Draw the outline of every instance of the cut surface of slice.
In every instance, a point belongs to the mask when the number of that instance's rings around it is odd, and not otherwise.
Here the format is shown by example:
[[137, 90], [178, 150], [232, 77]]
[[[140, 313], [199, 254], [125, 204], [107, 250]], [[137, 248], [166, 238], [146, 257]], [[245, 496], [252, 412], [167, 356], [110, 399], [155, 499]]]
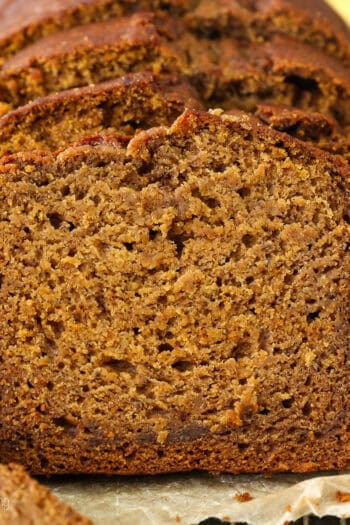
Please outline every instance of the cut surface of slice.
[[116, 137], [87, 139], [56, 154], [23, 153], [2, 159], [0, 182], [0, 275], [0, 371], [2, 403], [0, 407], [0, 454], [4, 461], [22, 462], [35, 473], [112, 473], [127, 474], [203, 470], [218, 472], [306, 471], [350, 468], [349, 443], [349, 272], [350, 254], [349, 167], [338, 159], [249, 119], [187, 110], [170, 128], [161, 127], [140, 133], [127, 144]]
[[76, 512], [69, 506], [61, 502], [45, 487], [30, 477], [22, 467], [14, 464], [8, 465], [0, 465], [0, 498], [1, 502], [0, 523], [3, 525], [33, 525], [37, 524], [44, 525], [92, 525], [91, 521]]
[[161, 77], [146, 73], [138, 73], [100, 84], [58, 93], [35, 101], [19, 108], [0, 119], [0, 154], [4, 154], [19, 151], [30, 151], [35, 149], [54, 150], [59, 149], [86, 136], [106, 132], [115, 132], [132, 137], [137, 131], [151, 127], [170, 124], [187, 108], [201, 109], [202, 105], [196, 92], [185, 80], [172, 76]]

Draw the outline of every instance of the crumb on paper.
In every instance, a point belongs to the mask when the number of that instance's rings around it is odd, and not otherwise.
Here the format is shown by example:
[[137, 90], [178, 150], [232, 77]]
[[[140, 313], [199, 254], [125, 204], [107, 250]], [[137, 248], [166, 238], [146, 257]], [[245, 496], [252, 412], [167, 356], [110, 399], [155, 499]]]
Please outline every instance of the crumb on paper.
[[341, 503], [345, 503], [350, 502], [350, 493], [346, 493], [339, 491], [337, 491], [336, 494], [336, 498], [337, 502]]
[[246, 492], [238, 494], [235, 495], [235, 499], [241, 503], [248, 502], [252, 500], [253, 500], [253, 498], [249, 492]]
[[226, 522], [230, 522], [231, 520], [229, 516], [223, 516], [222, 521]]
[[181, 517], [178, 515], [177, 514], [175, 518], [176, 522], [176, 523], [180, 523], [181, 521]]
[[291, 513], [292, 511], [292, 507], [290, 504], [285, 507], [286, 512], [287, 512]]

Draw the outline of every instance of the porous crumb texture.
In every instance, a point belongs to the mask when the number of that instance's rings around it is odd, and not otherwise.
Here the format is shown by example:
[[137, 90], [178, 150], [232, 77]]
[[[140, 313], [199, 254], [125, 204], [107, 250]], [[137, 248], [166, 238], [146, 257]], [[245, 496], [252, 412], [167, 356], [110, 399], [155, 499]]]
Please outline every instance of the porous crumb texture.
[[0, 490], [1, 506], [0, 521], [1, 525], [92, 525], [91, 521], [83, 517], [74, 511], [67, 505], [60, 502], [51, 494], [49, 490], [30, 477], [21, 466], [12, 464], [5, 466], [0, 464]]
[[10, 152], [40, 150], [56, 150], [86, 136], [103, 132], [117, 132], [131, 137], [138, 131], [154, 126], [169, 125], [187, 108], [202, 109], [202, 105], [196, 92], [185, 80], [170, 76], [156, 76], [146, 73], [130, 74], [130, 75], [101, 84], [59, 93], [40, 99], [9, 113], [0, 120], [0, 154], [4, 155]]
[[349, 412], [349, 247], [350, 241], [349, 170], [346, 164], [305, 144], [248, 119], [187, 111], [168, 129], [163, 127], [138, 134], [127, 146], [117, 138], [94, 138], [55, 154], [22, 153], [2, 160], [0, 182], [0, 275], [0, 371], [2, 398], [0, 409], [0, 455], [3, 461], [18, 461], [37, 473], [114, 473], [127, 474], [198, 470], [237, 472], [305, 471], [350, 468]]
[[350, 122], [350, 72], [336, 60], [329, 57], [317, 49], [284, 36], [272, 36], [269, 42], [242, 46], [239, 41], [224, 37], [215, 40], [193, 35], [177, 18], [151, 13], [139, 13], [133, 16], [77, 27], [58, 35], [52, 35], [18, 53], [5, 64], [0, 75], [0, 98], [2, 103], [17, 106], [36, 98], [58, 91], [106, 81], [129, 73], [146, 70], [156, 74], [179, 74], [185, 76], [198, 90], [208, 107], [239, 108], [252, 112], [259, 103], [279, 103], [328, 114], [337, 119], [342, 126], [348, 126]]
[[242, 40], [254, 41], [269, 40], [272, 34], [287, 34], [321, 49], [328, 54], [341, 60], [345, 65], [350, 66], [349, 33], [344, 23], [323, 0], [116, 0], [43, 0], [8, 0], [1, 5], [0, 22], [2, 33], [0, 40], [0, 53], [2, 62], [23, 48], [43, 37], [60, 30], [92, 22], [100, 21], [142, 10], [154, 9], [182, 16], [190, 29], [213, 38], [220, 34], [233, 34]]

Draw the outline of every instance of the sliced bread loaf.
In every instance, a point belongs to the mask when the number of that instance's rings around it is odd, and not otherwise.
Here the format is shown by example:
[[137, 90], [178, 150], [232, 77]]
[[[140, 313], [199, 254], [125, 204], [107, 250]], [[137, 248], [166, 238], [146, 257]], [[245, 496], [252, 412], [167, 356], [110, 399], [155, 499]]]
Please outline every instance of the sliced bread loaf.
[[274, 37], [270, 43], [252, 44], [243, 48], [238, 41], [226, 38], [215, 41], [191, 35], [180, 22], [170, 17], [151, 14], [138, 14], [130, 17], [84, 26], [51, 36], [27, 48], [5, 64], [0, 77], [0, 101], [18, 106], [40, 96], [44, 96], [57, 91], [102, 82], [131, 72], [148, 70], [154, 73], [175, 73], [184, 75], [197, 88], [208, 107], [239, 108], [251, 111], [262, 102], [285, 104], [328, 114], [338, 119], [346, 127], [350, 122], [350, 73], [338, 62], [326, 56], [318, 50], [286, 37]]
[[24, 153], [2, 160], [0, 182], [0, 275], [0, 378], [2, 401], [0, 408], [0, 455], [4, 461], [19, 461], [36, 473], [155, 473], [199, 469], [217, 472], [305, 471], [349, 468], [349, 302], [350, 263], [349, 168], [337, 159], [250, 119], [186, 111], [170, 129], [159, 128], [140, 133], [127, 146], [117, 138], [87, 140], [56, 155]]

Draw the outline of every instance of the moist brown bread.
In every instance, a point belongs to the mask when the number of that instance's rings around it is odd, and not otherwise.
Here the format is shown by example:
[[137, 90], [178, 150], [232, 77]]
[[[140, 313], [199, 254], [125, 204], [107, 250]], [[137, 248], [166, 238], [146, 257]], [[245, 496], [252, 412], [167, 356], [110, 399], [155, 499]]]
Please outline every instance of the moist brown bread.
[[0, 465], [0, 500], [1, 504], [0, 515], [0, 521], [1, 525], [92, 525], [91, 521], [76, 512], [69, 506], [61, 502], [46, 488], [30, 477], [22, 467], [14, 464], [8, 465]]
[[21, 107], [0, 119], [0, 155], [21, 151], [30, 151], [34, 149], [57, 150], [83, 137], [103, 132], [116, 132], [130, 136], [140, 130], [159, 125], [170, 125], [186, 108], [202, 109], [203, 107], [195, 90], [183, 79], [172, 76], [155, 76], [149, 73], [140, 73], [129, 75], [104, 83], [54, 94]]
[[189, 27], [213, 37], [218, 33], [234, 33], [235, 37], [251, 40], [269, 39], [272, 33], [284, 33], [320, 48], [327, 53], [338, 58], [350, 67], [349, 30], [337, 14], [322, 0], [174, 0], [54, 0], [50, 2], [46, 0], [7, 0], [2, 7], [0, 15], [0, 24], [2, 31], [0, 38], [0, 53], [2, 60], [11, 56], [24, 47], [49, 34], [78, 25], [104, 20], [142, 9], [154, 9], [165, 10], [173, 14], [187, 14], [186, 21]]
[[333, 118], [322, 114], [303, 110], [287, 106], [283, 106], [272, 104], [261, 104], [255, 112], [255, 116], [265, 124], [279, 131], [285, 132], [301, 140], [309, 142], [321, 149], [340, 156], [349, 162], [350, 156], [350, 142], [347, 134]]
[[2, 402], [0, 409], [0, 454], [4, 462], [19, 461], [36, 473], [94, 472], [127, 474], [181, 471], [196, 469], [218, 472], [305, 471], [350, 468], [349, 413], [349, 221], [349, 167], [330, 155], [249, 119], [186, 111], [171, 128], [157, 128], [139, 134], [127, 145], [118, 139], [91, 139], [56, 154], [22, 153], [2, 160], [0, 184], [1, 241], [0, 337], [0, 379]]
[[203, 0], [187, 16], [187, 25], [202, 34], [204, 33], [215, 39], [218, 35], [227, 34], [245, 40], [255, 41], [270, 40], [272, 34], [285, 34], [320, 49], [325, 53], [340, 60], [346, 67], [350, 67], [350, 34], [349, 29], [345, 23], [327, 3], [321, 0]]
[[274, 37], [271, 42], [242, 47], [239, 42], [234, 43], [232, 38], [224, 38], [219, 41], [213, 41], [191, 35], [179, 20], [165, 16], [144, 13], [103, 23], [84, 26], [51, 36], [27, 48], [6, 63], [0, 76], [0, 98], [5, 102], [19, 105], [39, 96], [44, 96], [56, 91], [104, 81], [129, 72], [148, 70], [157, 73], [175, 73], [185, 75], [200, 92], [209, 107], [238, 108], [251, 111], [262, 102], [275, 102], [327, 113], [336, 118], [345, 126], [350, 123], [350, 73], [338, 62], [326, 56], [318, 50], [285, 37]]

